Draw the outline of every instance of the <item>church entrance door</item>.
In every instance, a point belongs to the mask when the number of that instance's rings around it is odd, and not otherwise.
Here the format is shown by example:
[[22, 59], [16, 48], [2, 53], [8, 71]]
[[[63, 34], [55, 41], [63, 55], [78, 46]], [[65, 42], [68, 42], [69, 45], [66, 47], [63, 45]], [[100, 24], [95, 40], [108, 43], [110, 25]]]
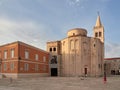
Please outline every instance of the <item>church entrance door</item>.
[[58, 72], [57, 68], [51, 68], [51, 76], [58, 76]]

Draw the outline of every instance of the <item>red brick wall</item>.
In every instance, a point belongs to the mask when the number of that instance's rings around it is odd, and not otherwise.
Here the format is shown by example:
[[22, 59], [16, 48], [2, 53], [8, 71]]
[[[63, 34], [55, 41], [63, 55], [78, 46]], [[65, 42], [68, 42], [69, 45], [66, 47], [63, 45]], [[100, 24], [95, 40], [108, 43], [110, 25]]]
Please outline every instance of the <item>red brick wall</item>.
[[[18, 44], [16, 43], [11, 43], [13, 44], [8, 44], [1, 46], [0, 47], [0, 58], [2, 61], [1, 68], [1, 72], [4, 73], [17, 73], [18, 71]], [[14, 49], [15, 54], [14, 52], [14, 58], [11, 58], [11, 49]], [[4, 59], [4, 53], [5, 49], [7, 52], [7, 57], [8, 58]], [[10, 64], [13, 63], [14, 63], [14, 68], [12, 71], [10, 68]], [[6, 63], [7, 67], [6, 72], [4, 69], [4, 63]]]
[[[43, 63], [39, 64], [38, 65], [38, 70], [36, 72], [35, 67], [35, 63], [28, 62], [20, 61], [19, 66], [20, 64], [19, 73], [48, 73], [49, 71], [48, 65], [42, 64]], [[28, 71], [25, 71], [25, 69], [24, 64], [28, 64], [29, 66], [29, 67]], [[45, 68], [47, 69], [44, 69]]]
[[[19, 69], [19, 73], [49, 73], [49, 53], [46, 52], [38, 49], [34, 47], [32, 47], [23, 43], [20, 43], [19, 48], [19, 54], [20, 60]], [[24, 64], [27, 63], [29, 64], [29, 70], [27, 71], [24, 70]], [[25, 53], [26, 49], [29, 53], [29, 59], [25, 59]], [[35, 71], [35, 64], [38, 64], [39, 70], [37, 71]], [[37, 61], [35, 59], [35, 54], [38, 54], [38, 58], [39, 57]], [[46, 62], [43, 61], [43, 57], [45, 56], [46, 58]], [[46, 67], [46, 70], [44, 70], [44, 67]]]
[[[47, 53], [43, 51], [41, 51], [35, 48], [33, 48], [29, 46], [22, 44], [19, 45], [20, 50], [19, 48], [20, 52], [19, 50], [19, 55], [22, 60], [25, 60], [25, 51], [26, 49], [29, 53], [29, 59], [26, 59], [31, 61], [38, 62], [43, 62], [43, 57], [44, 55], [46, 58], [46, 62], [44, 62], [44, 63], [48, 64], [49, 60], [49, 53]], [[38, 54], [39, 58], [39, 60], [37, 61], [35, 59], [35, 54]]]
[[[2, 73], [17, 73], [18, 71], [18, 61], [9, 61], [11, 62], [2, 62]], [[15, 69], [11, 70], [10, 64], [13, 63], [14, 63], [14, 68]], [[4, 64], [6, 63], [7, 67], [6, 71], [5, 69], [4, 71]]]
[[[11, 43], [13, 44], [8, 44], [0, 47], [0, 57], [3, 61], [4, 59], [4, 52], [6, 49], [8, 53], [7, 54], [7, 59], [5, 60], [13, 59], [11, 60], [18, 58], [18, 43]], [[10, 55], [11, 49], [14, 49], [15, 51], [15, 57], [13, 58], [12, 59]]]
[[[48, 53], [44, 51], [29, 45], [21, 42], [16, 42], [14, 43], [8, 44], [1, 46], [0, 47], [0, 58], [2, 61], [2, 73], [49, 73], [49, 53]], [[24, 70], [24, 64], [27, 63], [29, 64], [29, 70], [27, 71]], [[25, 51], [26, 49], [29, 53], [29, 59], [26, 60], [25, 57]], [[12, 58], [11, 57], [11, 49], [14, 49], [15, 50], [15, 54], [14, 56], [16, 57]], [[14, 63], [14, 70], [11, 71], [10, 69], [10, 65], [13, 61]], [[8, 54], [7, 55], [7, 59], [4, 59], [4, 50], [7, 50]], [[37, 70], [39, 71], [35, 71], [35, 64], [38, 64], [39, 69]], [[37, 62], [35, 59], [35, 54], [39, 54], [38, 55], [39, 58]], [[4, 63], [8, 64], [7, 65], [7, 69], [8, 70], [4, 71]], [[43, 61], [43, 57], [45, 56], [46, 58], [46, 62]], [[44, 67], [46, 67], [45, 71], [44, 68]]]

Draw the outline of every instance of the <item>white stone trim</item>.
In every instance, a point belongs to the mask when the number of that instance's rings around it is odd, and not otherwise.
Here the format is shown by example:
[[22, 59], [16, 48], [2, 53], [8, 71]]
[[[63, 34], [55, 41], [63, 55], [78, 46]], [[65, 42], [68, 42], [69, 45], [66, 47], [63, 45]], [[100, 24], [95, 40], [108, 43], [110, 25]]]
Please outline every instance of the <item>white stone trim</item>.
[[21, 63], [21, 61], [24, 62], [31, 63], [40, 64], [49, 65], [49, 64], [38, 62], [29, 61], [25, 60], [20, 60]]
[[36, 62], [28, 60], [5, 60], [7, 61], [3, 61], [1, 62], [6, 62], [17, 61], [30, 63], [41, 64], [48, 65], [50, 65], [43, 62]]
[[19, 61], [17, 60], [2, 60], [2, 62], [8, 62], [15, 61]]
[[4, 77], [11, 78], [9, 77], [16, 78], [20, 78], [27, 77], [25, 78], [30, 77], [32, 77], [30, 78], [35, 77], [45, 77], [50, 76], [49, 73], [2, 73], [3, 77], [6, 76]]
[[13, 78], [17, 78], [18, 76], [18, 74], [16, 73], [1, 73], [3, 77], [7, 78], [5, 77], [9, 78], [12, 77]]

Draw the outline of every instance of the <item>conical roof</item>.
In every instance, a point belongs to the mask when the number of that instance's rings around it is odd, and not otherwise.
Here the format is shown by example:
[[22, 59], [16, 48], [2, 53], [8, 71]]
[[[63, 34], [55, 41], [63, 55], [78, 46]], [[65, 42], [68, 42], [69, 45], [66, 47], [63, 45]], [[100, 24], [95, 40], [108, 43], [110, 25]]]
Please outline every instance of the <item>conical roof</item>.
[[96, 21], [96, 23], [95, 27], [99, 27], [102, 26], [99, 14]]

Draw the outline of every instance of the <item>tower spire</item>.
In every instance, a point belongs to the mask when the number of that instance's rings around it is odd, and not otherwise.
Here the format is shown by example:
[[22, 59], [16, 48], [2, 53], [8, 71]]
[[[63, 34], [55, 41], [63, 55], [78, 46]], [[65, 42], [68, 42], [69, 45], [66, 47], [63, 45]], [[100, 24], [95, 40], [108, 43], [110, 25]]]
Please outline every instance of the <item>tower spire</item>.
[[94, 37], [100, 39], [103, 44], [104, 42], [104, 27], [101, 22], [99, 13], [98, 11], [98, 16], [96, 22], [96, 23], [93, 29], [94, 33], [93, 31], [94, 34]]
[[98, 11], [98, 16], [96, 22], [95, 27], [101, 27], [102, 25], [100, 18], [99, 12]]

